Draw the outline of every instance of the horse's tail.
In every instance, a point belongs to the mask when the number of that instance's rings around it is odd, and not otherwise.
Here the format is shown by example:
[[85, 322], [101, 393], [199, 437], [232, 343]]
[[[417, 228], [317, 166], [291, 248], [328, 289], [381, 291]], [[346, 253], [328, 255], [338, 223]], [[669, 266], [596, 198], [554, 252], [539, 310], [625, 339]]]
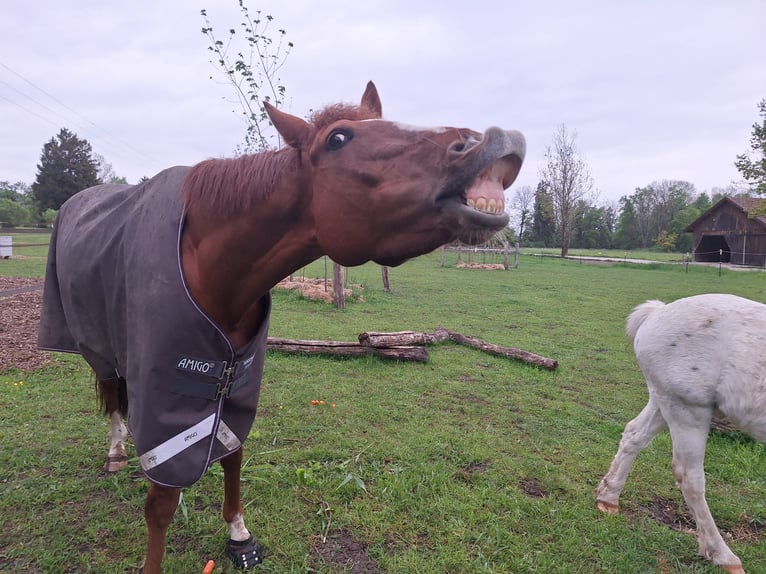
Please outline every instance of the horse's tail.
[[118, 410], [124, 418], [128, 415], [128, 398], [126, 381], [123, 377], [118, 377], [102, 380], [96, 378], [96, 389], [101, 409], [104, 414], [109, 415]]
[[666, 305], [662, 301], [656, 300], [649, 300], [637, 306], [630, 314], [626, 322], [626, 332], [628, 337], [632, 340], [634, 340], [639, 329], [646, 319], [656, 311], [664, 307]]

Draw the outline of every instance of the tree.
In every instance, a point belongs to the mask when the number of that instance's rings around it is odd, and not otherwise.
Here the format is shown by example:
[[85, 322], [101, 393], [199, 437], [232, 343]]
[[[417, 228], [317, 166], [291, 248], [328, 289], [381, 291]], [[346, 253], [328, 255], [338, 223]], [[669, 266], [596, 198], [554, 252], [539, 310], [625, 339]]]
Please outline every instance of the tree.
[[4, 197], [0, 197], [0, 227], [16, 227], [27, 223], [29, 218], [29, 212], [20, 203]]
[[553, 202], [551, 195], [544, 184], [540, 182], [535, 190], [533, 216], [532, 219], [532, 227], [529, 234], [532, 242], [540, 246], [545, 247], [553, 245], [556, 229]]
[[0, 181], [0, 227], [16, 227], [31, 222], [33, 218], [28, 191], [30, 186], [22, 182], [13, 183], [6, 181]]
[[518, 230], [518, 239], [522, 238], [531, 218], [534, 205], [534, 191], [531, 186], [522, 186], [515, 191], [511, 201], [510, 209], [517, 213], [519, 225]]
[[630, 214], [632, 229], [638, 240], [638, 247], [647, 248], [652, 245], [663, 231], [667, 231], [671, 222], [678, 213], [684, 210], [696, 194], [693, 184], [685, 181], [673, 180], [663, 180], [653, 182], [644, 188], [636, 188], [635, 193], [629, 198], [632, 210]]
[[684, 232], [685, 228], [711, 207], [712, 204], [706, 193], [701, 193], [690, 203], [683, 209], [676, 213], [668, 225], [667, 230], [668, 234], [676, 236], [675, 245], [675, 250], [679, 252], [690, 252], [693, 248], [693, 238], [692, 234]]
[[63, 127], [57, 135], [44, 145], [40, 162], [37, 167], [36, 181], [31, 185], [31, 193], [39, 211], [50, 209], [58, 210], [63, 203], [78, 191], [100, 183], [98, 176], [98, 165], [92, 154], [91, 144]]
[[26, 197], [29, 190], [29, 186], [22, 182], [18, 182], [12, 183], [8, 181], [0, 181], [0, 198], [5, 198], [17, 202], [22, 202]]
[[614, 224], [615, 218], [612, 207], [592, 205], [583, 200], [577, 210], [577, 215], [573, 224], [571, 245], [578, 248], [591, 249], [596, 248], [609, 249], [613, 246]]
[[622, 196], [619, 201], [621, 206], [615, 234], [615, 247], [623, 249], [632, 249], [638, 246], [640, 241], [637, 229], [636, 220], [636, 212], [632, 196]]
[[[244, 0], [239, 0], [240, 11], [244, 20], [240, 25], [243, 33], [238, 34], [235, 28], [229, 28], [226, 42], [217, 38], [205, 9], [200, 11], [204, 21], [202, 32], [209, 40], [208, 50], [214, 54], [215, 63], [233, 88], [246, 124], [245, 142], [241, 151], [246, 153], [274, 148], [273, 139], [278, 137], [275, 131], [269, 132], [270, 121], [261, 100], [267, 101], [279, 109], [284, 101], [286, 90], [277, 75], [284, 64], [293, 46], [293, 42], [285, 42], [286, 34], [285, 29], [278, 29], [276, 43], [267, 32], [274, 19], [272, 15], [263, 15], [259, 9], [252, 19]], [[239, 37], [244, 40], [246, 47], [238, 50], [232, 46]], [[230, 56], [230, 52], [235, 52], [235, 57]]]
[[94, 152], [93, 156], [98, 167], [98, 178], [101, 183], [110, 184], [126, 184], [128, 183], [126, 178], [122, 176], [118, 176], [114, 170], [112, 164], [107, 161], [103, 155]]
[[593, 183], [586, 163], [579, 153], [575, 142], [576, 134], [568, 131], [565, 124], [562, 124], [554, 135], [552, 146], [548, 146], [545, 153], [546, 163], [542, 168], [540, 173], [541, 179], [550, 193], [553, 203], [556, 220], [561, 238], [561, 257], [566, 256], [569, 249], [573, 224], [583, 200], [593, 190]]
[[[766, 195], [766, 99], [764, 99], [758, 104], [759, 110], [759, 115], [763, 117], [762, 123], [755, 122], [752, 127], [752, 132], [750, 143], [753, 154], [747, 152], [737, 156], [735, 163], [736, 167], [743, 177], [748, 183], [752, 192], [758, 195]], [[751, 159], [751, 155], [755, 155], [755, 159]]]

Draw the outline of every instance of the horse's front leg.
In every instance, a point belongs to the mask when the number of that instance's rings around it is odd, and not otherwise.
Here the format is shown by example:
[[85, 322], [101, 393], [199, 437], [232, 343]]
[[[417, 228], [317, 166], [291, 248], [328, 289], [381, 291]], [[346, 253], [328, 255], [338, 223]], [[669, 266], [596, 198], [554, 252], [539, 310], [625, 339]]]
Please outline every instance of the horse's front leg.
[[262, 562], [261, 549], [245, 525], [240, 490], [241, 465], [243, 458], [243, 450], [241, 446], [238, 450], [223, 458], [220, 462], [224, 472], [224, 499], [222, 509], [223, 520], [229, 525], [230, 538], [227, 544], [227, 554], [238, 568], [252, 568]]
[[145, 504], [145, 519], [147, 527], [147, 550], [142, 574], [161, 574], [161, 564], [163, 559], [166, 541], [166, 533], [179, 502], [181, 489], [161, 486], [152, 483]]

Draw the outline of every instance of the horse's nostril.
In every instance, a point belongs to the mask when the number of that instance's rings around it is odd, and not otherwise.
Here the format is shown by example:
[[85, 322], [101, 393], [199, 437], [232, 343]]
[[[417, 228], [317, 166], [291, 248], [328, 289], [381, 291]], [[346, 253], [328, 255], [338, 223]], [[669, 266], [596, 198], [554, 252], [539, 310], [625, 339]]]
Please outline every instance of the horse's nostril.
[[459, 142], [453, 142], [450, 146], [450, 151], [458, 153], [465, 151], [466, 147], [465, 143], [461, 141], [457, 141]]

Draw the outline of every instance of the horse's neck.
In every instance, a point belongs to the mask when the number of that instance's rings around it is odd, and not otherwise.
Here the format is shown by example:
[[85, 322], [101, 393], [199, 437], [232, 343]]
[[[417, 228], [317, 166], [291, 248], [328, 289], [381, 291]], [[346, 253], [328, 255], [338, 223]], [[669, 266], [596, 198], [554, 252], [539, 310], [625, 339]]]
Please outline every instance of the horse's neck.
[[314, 240], [313, 223], [306, 209], [284, 209], [284, 196], [280, 196], [281, 207], [274, 204], [273, 199], [264, 200], [260, 208], [241, 213], [233, 220], [216, 224], [207, 220], [204, 213], [189, 212], [181, 245], [184, 275], [192, 295], [203, 310], [224, 329], [235, 345], [241, 346], [254, 335], [264, 318], [263, 298], [281, 279], [319, 257], [321, 253]]

